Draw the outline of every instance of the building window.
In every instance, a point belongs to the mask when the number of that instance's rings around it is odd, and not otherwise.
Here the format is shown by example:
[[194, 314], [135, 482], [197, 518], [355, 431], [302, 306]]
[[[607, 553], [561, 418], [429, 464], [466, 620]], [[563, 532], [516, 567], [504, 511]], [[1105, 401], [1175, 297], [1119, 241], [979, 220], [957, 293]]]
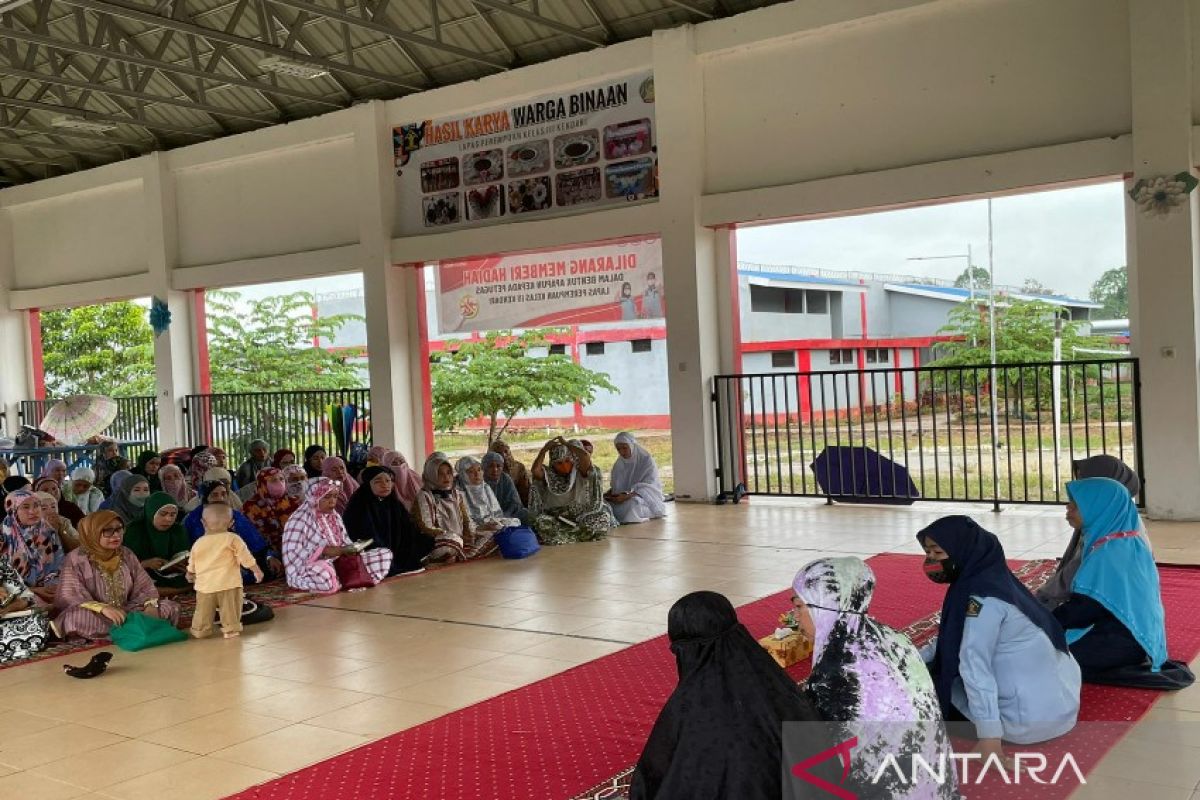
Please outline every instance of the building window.
[[565, 344], [552, 344], [549, 348], [549, 355], [566, 355], [567, 351], [567, 348]]
[[750, 308], [751, 312], [770, 313], [784, 313], [801, 314], [805, 313], [805, 290], [750, 284]]
[[586, 354], [590, 356], [597, 355], [603, 355], [605, 351], [605, 342], [588, 342], [586, 345]]
[[632, 353], [647, 353], [652, 351], [652, 341], [649, 339], [639, 339], [630, 341]]
[[890, 363], [890, 351], [886, 348], [868, 348], [866, 351], [866, 363]]
[[854, 350], [850, 349], [841, 349], [839, 350], [833, 350], [829, 351], [829, 363], [832, 365], [852, 365], [856, 363]]
[[795, 351], [773, 351], [771, 354], [771, 364], [773, 368], [777, 368], [794, 369], [796, 365]]
[[805, 295], [806, 313], [811, 314], [825, 314], [829, 313], [829, 292], [814, 290], [805, 290]]

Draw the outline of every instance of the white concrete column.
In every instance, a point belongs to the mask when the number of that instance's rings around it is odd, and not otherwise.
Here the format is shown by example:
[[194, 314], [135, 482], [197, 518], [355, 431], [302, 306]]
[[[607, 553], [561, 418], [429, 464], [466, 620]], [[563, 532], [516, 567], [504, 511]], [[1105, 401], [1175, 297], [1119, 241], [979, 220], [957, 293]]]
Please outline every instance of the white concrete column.
[[355, 134], [356, 183], [360, 200], [359, 225], [371, 391], [371, 417], [374, 444], [399, 449], [416, 465], [424, 455], [421, 388], [413, 378], [421, 350], [414, 319], [416, 294], [413, 272], [392, 264], [391, 256], [394, 201], [393, 155], [384, 102], [374, 101], [356, 107]]
[[[1141, 360], [1144, 471], [1149, 514], [1156, 519], [1200, 519], [1200, 373], [1197, 250], [1198, 198], [1193, 193], [1189, 207], [1166, 217], [1149, 217], [1131, 208], [1127, 216], [1128, 259], [1133, 350]], [[1187, 171], [1194, 163], [1192, 148], [1191, 42], [1188, 0], [1158, 0], [1130, 3], [1133, 145], [1135, 179]]]
[[699, 225], [704, 168], [704, 101], [702, 71], [695, 55], [694, 28], [687, 26], [653, 33], [653, 46], [660, 187], [660, 207], [667, 337], [668, 373], [676, 494], [681, 500], [704, 501], [715, 495], [713, 417], [710, 399], [711, 377], [720, 371], [720, 350], [717, 328], [722, 317], [718, 295], [716, 233]]
[[12, 437], [19, 430], [18, 401], [33, 399], [32, 369], [29, 336], [29, 312], [22, 310], [10, 310], [10, 291], [14, 288], [15, 268], [11, 222], [8, 212], [0, 207], [0, 363], [7, 365], [0, 373], [0, 410], [4, 415], [4, 432]]
[[171, 289], [171, 274], [178, 261], [177, 219], [173, 178], [164, 156], [159, 152], [144, 158], [143, 187], [146, 227], [146, 248], [149, 278], [148, 285], [151, 296], [166, 301], [171, 314], [171, 323], [168, 329], [154, 338], [154, 352], [158, 420], [159, 446], [164, 449], [188, 444], [182, 413], [182, 399], [186, 395], [194, 393], [198, 384], [195, 333], [192, 304], [188, 293]]

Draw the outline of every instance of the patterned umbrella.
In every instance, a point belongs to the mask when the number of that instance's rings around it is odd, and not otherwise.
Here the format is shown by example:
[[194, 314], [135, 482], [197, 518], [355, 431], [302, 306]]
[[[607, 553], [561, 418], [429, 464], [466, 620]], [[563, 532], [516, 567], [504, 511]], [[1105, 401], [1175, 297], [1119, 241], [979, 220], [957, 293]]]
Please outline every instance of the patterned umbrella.
[[103, 431], [115, 421], [118, 413], [117, 401], [105, 396], [91, 395], [78, 395], [61, 400], [54, 404], [41, 423], [43, 429], [60, 441], [74, 444], [81, 443]]

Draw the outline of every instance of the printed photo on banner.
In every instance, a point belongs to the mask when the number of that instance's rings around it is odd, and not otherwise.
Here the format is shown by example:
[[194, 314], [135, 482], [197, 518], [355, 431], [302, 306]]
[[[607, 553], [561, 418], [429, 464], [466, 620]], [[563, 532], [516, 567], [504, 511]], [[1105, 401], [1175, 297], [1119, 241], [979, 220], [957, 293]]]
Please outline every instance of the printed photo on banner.
[[393, 128], [397, 226], [403, 234], [415, 234], [442, 227], [484, 224], [513, 215], [540, 217], [656, 198], [658, 194], [657, 152], [654, 128], [654, 85], [650, 73], [642, 73], [463, 117], [407, 123]]
[[[661, 247], [657, 237], [581, 246], [557, 251], [441, 262], [436, 270], [440, 334], [505, 329], [663, 319], [664, 312]], [[548, 175], [521, 181], [528, 186], [548, 185]], [[468, 216], [473, 213], [468, 203]]]

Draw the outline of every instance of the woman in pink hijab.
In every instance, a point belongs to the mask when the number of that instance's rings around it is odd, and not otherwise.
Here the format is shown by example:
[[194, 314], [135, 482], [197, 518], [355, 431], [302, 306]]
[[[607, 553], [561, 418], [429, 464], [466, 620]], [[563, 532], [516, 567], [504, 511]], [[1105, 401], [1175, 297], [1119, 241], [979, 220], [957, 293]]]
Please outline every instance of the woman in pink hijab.
[[340, 482], [340, 494], [336, 506], [336, 511], [339, 515], [344, 512], [350, 498], [359, 487], [358, 482], [350, 476], [345, 462], [340, 457], [327, 457], [322, 464], [322, 477]]
[[418, 495], [423, 487], [423, 480], [421, 474], [412, 469], [403, 455], [395, 450], [388, 451], [383, 457], [382, 465], [388, 467], [392, 470], [395, 481], [395, 492], [406, 509], [411, 509]]

